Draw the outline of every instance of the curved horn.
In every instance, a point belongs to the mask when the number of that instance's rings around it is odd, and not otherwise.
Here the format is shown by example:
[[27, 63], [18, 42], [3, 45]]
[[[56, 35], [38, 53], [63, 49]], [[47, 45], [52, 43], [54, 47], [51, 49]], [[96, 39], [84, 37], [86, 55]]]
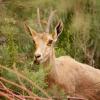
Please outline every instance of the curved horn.
[[41, 31], [43, 31], [43, 28], [41, 24], [40, 13], [40, 11], [38, 7], [37, 10], [37, 20]]
[[49, 34], [50, 26], [52, 22], [53, 17], [56, 11], [55, 9], [53, 12], [52, 10], [48, 19], [46, 31], [47, 34], [48, 32]]

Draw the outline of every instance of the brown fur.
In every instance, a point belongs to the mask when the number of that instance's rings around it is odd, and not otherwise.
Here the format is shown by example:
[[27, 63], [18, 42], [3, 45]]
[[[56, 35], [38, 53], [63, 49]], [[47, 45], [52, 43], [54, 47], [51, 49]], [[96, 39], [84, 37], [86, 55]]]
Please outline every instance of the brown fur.
[[[28, 30], [31, 34], [36, 45], [35, 57], [35, 60], [39, 63], [37, 64], [42, 63], [43, 65], [45, 70], [48, 71], [48, 82], [50, 86], [52, 82], [53, 83], [58, 84], [60, 86], [65, 90], [68, 95], [73, 96], [83, 97], [89, 100], [100, 100], [100, 70], [88, 65], [84, 64], [78, 62], [72, 58], [68, 56], [64, 56], [57, 58], [56, 59], [53, 47], [58, 37], [61, 32], [62, 27], [62, 23], [61, 22], [56, 26], [54, 35], [53, 36], [47, 33], [44, 33], [38, 34], [28, 26], [27, 27]], [[48, 41], [51, 40], [53, 40], [51, 44], [48, 45]], [[37, 56], [36, 58], [36, 55], [40, 55], [41, 56]]]
[[65, 90], [68, 95], [73, 96], [83, 97], [88, 99], [89, 100], [100, 100], [100, 77], [99, 79], [100, 74], [100, 70], [94, 68], [88, 65], [80, 63], [71, 58], [72, 57], [66, 56], [62, 56], [64, 57], [55, 58], [55, 65], [51, 67], [51, 70], [49, 74], [49, 80], [50, 84], [52, 82], [59, 85], [60, 86]]

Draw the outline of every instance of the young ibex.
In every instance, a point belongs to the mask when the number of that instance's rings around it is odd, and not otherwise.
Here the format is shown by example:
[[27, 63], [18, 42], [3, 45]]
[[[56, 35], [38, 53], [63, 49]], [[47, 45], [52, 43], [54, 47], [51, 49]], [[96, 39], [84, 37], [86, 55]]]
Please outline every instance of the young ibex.
[[55, 57], [54, 46], [54, 45], [62, 31], [63, 27], [63, 25], [62, 21], [59, 21], [59, 22], [55, 28], [55, 32], [53, 34], [49, 34], [49, 30], [51, 19], [53, 15], [54, 11], [50, 16], [48, 21], [48, 25], [46, 31], [46, 32], [41, 33], [37, 33], [36, 31], [32, 29], [27, 25], [26, 26], [28, 30], [32, 36], [33, 39], [35, 43], [36, 49], [34, 56], [34, 62], [37, 64], [43, 64], [44, 68], [49, 71], [48, 76], [48, 81], [51, 85], [52, 82], [59, 85], [60, 86], [65, 90], [67, 94], [73, 96], [77, 96], [85, 98], [88, 100], [100, 100], [100, 70], [97, 69], [85, 64], [78, 62], [74, 59], [68, 56], [62, 56], [58, 58]]

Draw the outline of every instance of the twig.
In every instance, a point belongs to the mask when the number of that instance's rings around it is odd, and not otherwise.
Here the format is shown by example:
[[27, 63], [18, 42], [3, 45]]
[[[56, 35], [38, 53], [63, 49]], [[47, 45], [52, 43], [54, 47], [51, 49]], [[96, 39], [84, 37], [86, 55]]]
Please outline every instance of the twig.
[[[14, 99], [18, 100], [16, 99], [21, 100], [31, 99], [30, 100], [32, 99], [33, 100], [53, 100], [51, 99], [39, 97], [29, 96], [27, 96], [19, 94], [18, 95], [13, 92], [11, 92], [13, 91], [7, 88], [5, 88], [4, 84], [3, 84], [0, 82], [2, 86], [2, 88], [0, 88], [0, 89], [2, 93], [1, 92], [0, 96], [2, 96], [10, 98], [9, 100], [14, 100], [12, 99], [16, 100]], [[4, 95], [2, 94], [6, 94], [6, 96]]]
[[8, 83], [13, 85], [25, 91], [29, 94], [29, 93], [33, 96], [39, 97], [37, 95], [30, 91], [26, 88], [19, 85], [13, 82], [8, 80], [1, 77], [0, 76], [0, 80], [1, 80]]
[[72, 97], [68, 96], [67, 99], [70, 100], [86, 100], [88, 99], [76, 97]]
[[[26, 89], [28, 94], [31, 95], [29, 94], [33, 95], [33, 93], [27, 89], [25, 85], [23, 83], [18, 75], [16, 74], [19, 82], [21, 86], [25, 88]], [[16, 67], [16, 63], [13, 63], [13, 65], [14, 71], [18, 72], [17, 68]], [[24, 92], [24, 91], [23, 90], [23, 92]]]
[[7, 100], [12, 100], [12, 98], [8, 96], [8, 95], [3, 92], [0, 91], [0, 96], [4, 96], [5, 97], [9, 99]]
[[1, 65], [0, 66], [0, 67], [11, 72], [16, 74], [20, 77], [26, 80], [31, 84], [42, 92], [47, 98], [51, 98], [44, 90], [34, 83], [32, 82], [34, 81], [32, 81], [23, 75], [18, 72], [14, 72], [13, 70]]

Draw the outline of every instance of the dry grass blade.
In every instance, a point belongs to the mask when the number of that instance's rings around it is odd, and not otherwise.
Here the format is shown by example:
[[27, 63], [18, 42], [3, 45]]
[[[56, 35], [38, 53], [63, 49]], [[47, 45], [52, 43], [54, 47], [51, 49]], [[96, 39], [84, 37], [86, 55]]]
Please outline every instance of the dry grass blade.
[[[32, 94], [34, 93], [32, 92], [26, 88], [26, 87], [23, 83], [18, 75], [16, 74], [19, 82], [22, 88], [23, 87], [26, 91], [27, 89], [27, 93], [30, 95], [37, 96], [36, 94]], [[16, 63], [13, 64], [14, 71], [18, 72], [17, 68], [16, 67]], [[22, 90], [24, 93], [23, 89]]]
[[5, 97], [9, 100], [14, 100], [9, 96], [7, 95], [9, 94], [5, 94], [5, 93], [0, 91], [0, 96], [4, 96]]
[[37, 97], [31, 96], [26, 96], [21, 94], [17, 94], [10, 89], [5, 86], [1, 81], [0, 83], [0, 88], [1, 86], [0, 91], [0, 97], [4, 97], [8, 99], [9, 100], [51, 100], [51, 99], [39, 97], [38, 95]]
[[22, 90], [26, 91], [27, 93], [33, 96], [39, 97], [38, 96], [26, 88], [15, 83], [6, 79], [2, 77], [0, 77], [0, 80], [10, 84], [21, 89]]
[[8, 71], [16, 74], [20, 77], [24, 79], [28, 82], [33, 86], [35, 87], [43, 93], [47, 98], [52, 98], [46, 93], [48, 92], [46, 92], [41, 88], [32, 81], [23, 75], [18, 72], [14, 72], [13, 70], [1, 65], [0, 66], [0, 67]]
[[67, 99], [70, 100], [86, 100], [88, 99], [76, 97], [72, 97], [68, 96]]

